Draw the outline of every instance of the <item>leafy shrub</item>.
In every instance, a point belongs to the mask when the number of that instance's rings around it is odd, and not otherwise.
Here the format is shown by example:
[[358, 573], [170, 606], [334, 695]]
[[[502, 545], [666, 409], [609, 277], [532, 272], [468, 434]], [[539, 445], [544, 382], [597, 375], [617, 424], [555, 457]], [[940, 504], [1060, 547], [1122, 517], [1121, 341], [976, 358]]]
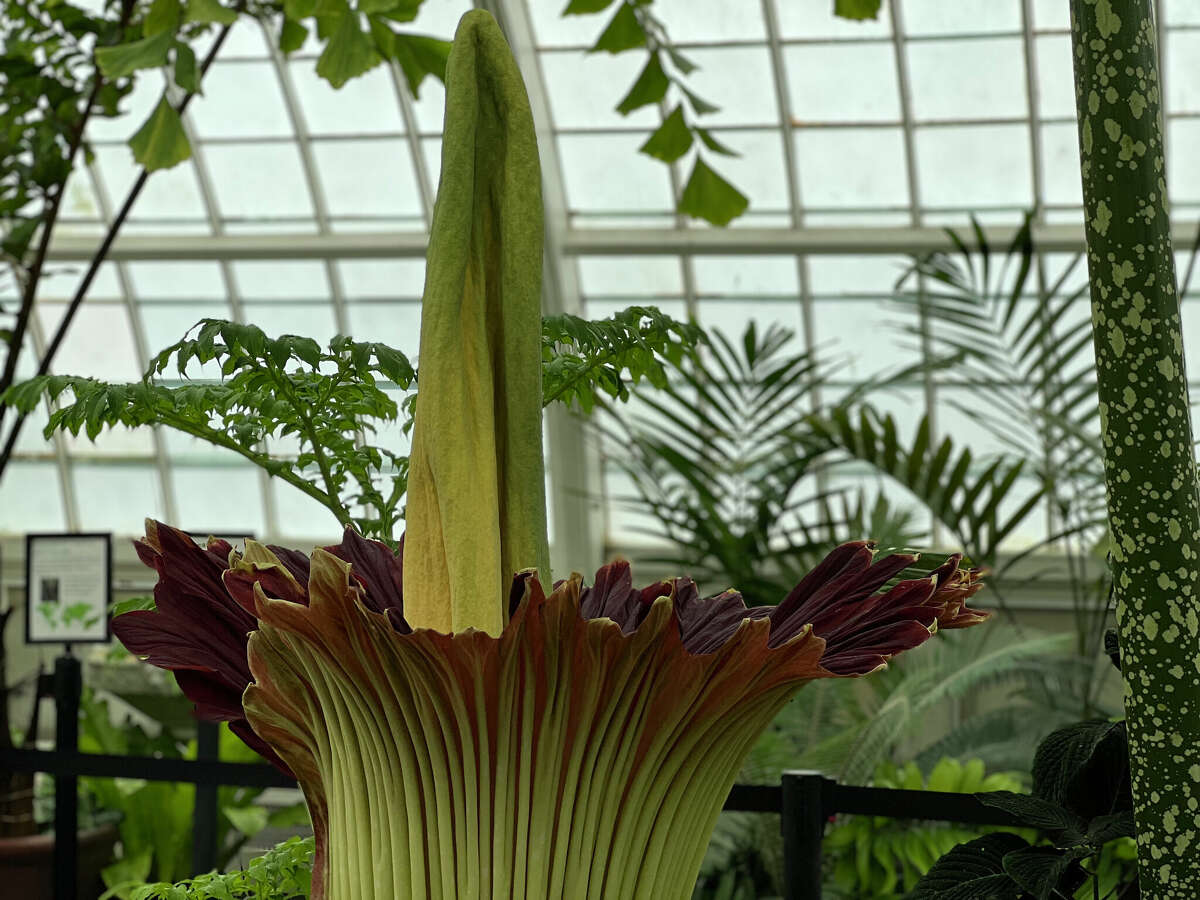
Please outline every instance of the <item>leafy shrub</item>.
[[[132, 900], [304, 900], [310, 896], [314, 846], [313, 839], [294, 837], [276, 846], [262, 856], [251, 860], [247, 869], [223, 874], [211, 873], [175, 884], [160, 883], [141, 886], [132, 891]], [[108, 900], [107, 894], [100, 900]]]

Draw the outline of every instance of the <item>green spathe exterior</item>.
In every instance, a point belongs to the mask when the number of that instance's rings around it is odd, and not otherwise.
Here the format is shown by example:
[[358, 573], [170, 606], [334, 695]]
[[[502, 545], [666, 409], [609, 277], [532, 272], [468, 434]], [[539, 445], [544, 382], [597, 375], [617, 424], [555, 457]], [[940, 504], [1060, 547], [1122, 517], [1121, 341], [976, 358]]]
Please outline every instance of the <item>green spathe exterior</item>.
[[447, 66], [447, 93], [441, 174], [429, 245], [420, 342], [420, 390], [416, 408], [407, 502], [404, 572], [406, 617], [414, 627], [429, 627], [448, 632], [472, 627], [499, 634], [512, 573], [534, 567], [548, 584], [549, 564], [542, 440], [541, 342], [541, 289], [543, 224], [540, 173], [532, 116], [521, 76], [503, 35], [491, 14], [478, 10], [462, 17]]
[[1200, 889], [1200, 579], [1200, 510], [1168, 210], [1153, 0], [1072, 0], [1073, 37], [1089, 268], [1114, 575], [1138, 835], [1141, 891], [1146, 900], [1194, 900]]

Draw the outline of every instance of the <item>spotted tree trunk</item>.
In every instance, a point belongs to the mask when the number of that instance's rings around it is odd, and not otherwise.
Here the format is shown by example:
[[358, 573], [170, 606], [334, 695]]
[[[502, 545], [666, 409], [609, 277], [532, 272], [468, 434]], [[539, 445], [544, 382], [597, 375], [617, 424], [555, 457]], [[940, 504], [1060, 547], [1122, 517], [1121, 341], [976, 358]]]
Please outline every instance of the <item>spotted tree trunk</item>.
[[1134, 784], [1141, 889], [1147, 900], [1193, 900], [1200, 884], [1200, 606], [1200, 510], [1168, 210], [1153, 0], [1071, 0], [1076, 84], [1090, 282], [1118, 623], [1126, 688], [1125, 700]]

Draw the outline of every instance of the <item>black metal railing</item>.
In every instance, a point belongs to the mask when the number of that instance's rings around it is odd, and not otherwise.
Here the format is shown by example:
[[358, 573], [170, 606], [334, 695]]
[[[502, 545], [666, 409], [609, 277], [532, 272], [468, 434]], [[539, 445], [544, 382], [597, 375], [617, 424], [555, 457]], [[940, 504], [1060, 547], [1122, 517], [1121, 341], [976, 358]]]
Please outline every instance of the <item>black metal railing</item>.
[[[295, 782], [269, 765], [219, 762], [216, 758], [217, 727], [201, 724], [196, 760], [84, 754], [77, 751], [81, 672], [78, 660], [68, 655], [57, 659], [52, 688], [58, 714], [55, 750], [0, 749], [0, 769], [50, 774], [55, 778], [55, 900], [75, 900], [77, 893], [77, 786], [79, 777], [134, 777], [146, 780], [191, 783], [197, 785], [193, 831], [193, 869], [197, 874], [214, 869], [217, 853], [217, 790], [218, 786], [295, 787]], [[779, 785], [734, 785], [724, 806], [727, 811], [779, 814], [784, 847], [785, 900], [820, 900], [822, 877], [821, 845], [825, 829], [832, 815], [851, 814], [996, 826], [1020, 825], [1010, 814], [985, 805], [969, 794], [846, 786], [815, 772], [793, 771], [784, 773]]]

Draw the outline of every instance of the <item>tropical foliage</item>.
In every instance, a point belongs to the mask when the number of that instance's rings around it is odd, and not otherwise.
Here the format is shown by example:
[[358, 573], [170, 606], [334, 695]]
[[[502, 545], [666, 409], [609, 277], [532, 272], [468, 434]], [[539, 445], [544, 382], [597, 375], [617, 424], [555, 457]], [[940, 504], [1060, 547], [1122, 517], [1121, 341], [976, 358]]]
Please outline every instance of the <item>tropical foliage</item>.
[[[59, 429], [94, 439], [104, 428], [162, 425], [236, 453], [321, 503], [341, 525], [353, 524], [365, 535], [396, 542], [407, 485], [408, 457], [375, 438], [388, 423], [400, 422], [405, 432], [410, 428], [417, 373], [404, 354], [383, 344], [336, 336], [325, 349], [311, 338], [288, 335], [269, 337], [257, 326], [203, 319], [180, 341], [156, 354], [140, 383], [114, 384], [74, 376], [42, 376], [16, 386], [0, 399], [26, 414], [45, 399], [55, 406], [44, 431], [47, 437]], [[544, 399], [590, 410], [602, 395], [622, 401], [639, 382], [665, 383], [667, 371], [690, 355], [704, 338], [697, 326], [676, 322], [653, 308], [634, 307], [597, 322], [563, 314], [544, 319], [542, 341]]]

